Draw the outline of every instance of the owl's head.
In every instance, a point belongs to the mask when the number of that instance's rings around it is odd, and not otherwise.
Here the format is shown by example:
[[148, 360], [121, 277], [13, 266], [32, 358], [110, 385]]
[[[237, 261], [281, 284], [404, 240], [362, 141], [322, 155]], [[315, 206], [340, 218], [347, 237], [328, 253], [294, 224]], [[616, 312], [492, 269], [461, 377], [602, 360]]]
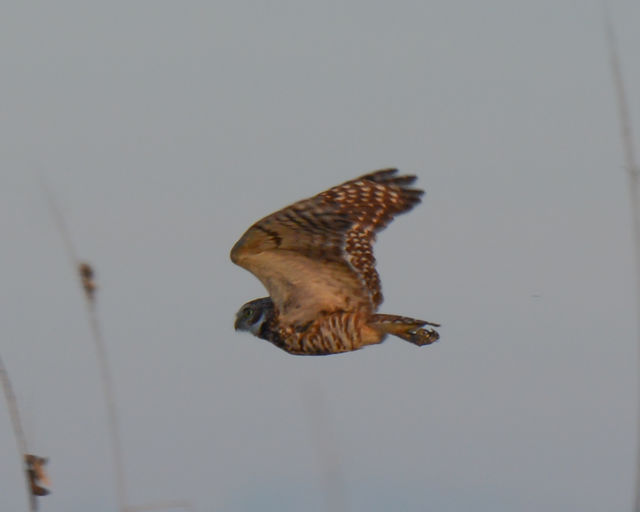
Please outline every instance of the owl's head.
[[266, 297], [253, 300], [243, 305], [236, 315], [236, 320], [234, 326], [236, 330], [248, 331], [258, 337], [264, 337], [263, 327], [267, 321], [273, 318], [274, 312], [274, 305], [271, 297]]

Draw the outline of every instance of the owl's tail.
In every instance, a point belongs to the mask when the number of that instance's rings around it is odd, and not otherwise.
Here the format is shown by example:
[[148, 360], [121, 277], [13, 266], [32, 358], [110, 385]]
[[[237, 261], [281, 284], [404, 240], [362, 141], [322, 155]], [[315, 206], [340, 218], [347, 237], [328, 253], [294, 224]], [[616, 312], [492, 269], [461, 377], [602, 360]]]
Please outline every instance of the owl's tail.
[[394, 335], [414, 344], [420, 346], [428, 345], [437, 341], [440, 338], [438, 332], [432, 329], [421, 328], [426, 325], [437, 327], [441, 326], [439, 324], [396, 315], [380, 314], [376, 314], [371, 317], [369, 325], [374, 328], [382, 332]]

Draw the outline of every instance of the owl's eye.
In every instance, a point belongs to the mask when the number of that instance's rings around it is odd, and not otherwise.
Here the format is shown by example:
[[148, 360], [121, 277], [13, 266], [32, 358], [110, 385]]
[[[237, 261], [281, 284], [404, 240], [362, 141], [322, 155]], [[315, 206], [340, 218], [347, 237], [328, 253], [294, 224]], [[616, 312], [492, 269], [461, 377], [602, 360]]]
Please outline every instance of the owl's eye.
[[251, 309], [248, 308], [243, 311], [243, 317], [246, 319], [252, 318], [251, 317], [253, 313]]

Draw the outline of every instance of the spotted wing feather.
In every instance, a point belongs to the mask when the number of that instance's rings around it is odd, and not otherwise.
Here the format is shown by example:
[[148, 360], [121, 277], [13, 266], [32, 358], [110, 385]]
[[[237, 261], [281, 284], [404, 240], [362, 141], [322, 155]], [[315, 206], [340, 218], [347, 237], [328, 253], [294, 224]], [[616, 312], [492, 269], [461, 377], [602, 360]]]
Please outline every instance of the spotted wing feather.
[[375, 308], [383, 301], [380, 279], [375, 267], [375, 260], [372, 246], [375, 240], [375, 233], [383, 229], [397, 215], [408, 211], [421, 201], [422, 190], [407, 187], [416, 181], [416, 176], [396, 176], [397, 169], [386, 169], [369, 174], [343, 184], [320, 194], [328, 203], [339, 204], [341, 212], [346, 213], [351, 223], [345, 235], [344, 244], [345, 256], [367, 289]]
[[311, 198], [303, 200], [263, 218], [248, 229], [231, 251], [232, 260], [253, 273], [263, 282], [273, 300], [283, 322], [300, 325], [312, 320], [322, 311], [351, 311], [359, 309], [374, 311], [382, 301], [380, 280], [376, 270], [372, 247], [376, 233], [385, 227], [395, 215], [408, 211], [419, 202], [423, 191], [409, 187], [415, 180], [415, 176], [396, 176], [397, 169], [386, 169], [369, 174], [334, 187]]

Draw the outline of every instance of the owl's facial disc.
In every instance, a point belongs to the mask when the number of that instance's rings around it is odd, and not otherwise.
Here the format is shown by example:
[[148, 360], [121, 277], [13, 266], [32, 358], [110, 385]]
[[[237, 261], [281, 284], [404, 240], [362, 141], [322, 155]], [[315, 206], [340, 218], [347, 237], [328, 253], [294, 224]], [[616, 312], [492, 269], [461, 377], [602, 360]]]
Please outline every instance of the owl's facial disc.
[[249, 331], [256, 336], [259, 336], [263, 324], [267, 319], [269, 311], [273, 311], [273, 302], [268, 298], [254, 300], [247, 303], [239, 310], [236, 316], [236, 320], [234, 326], [236, 330]]
[[234, 325], [235, 330], [248, 330], [249, 326], [251, 325], [254, 314], [253, 308], [249, 305], [245, 305], [236, 313], [236, 319]]

